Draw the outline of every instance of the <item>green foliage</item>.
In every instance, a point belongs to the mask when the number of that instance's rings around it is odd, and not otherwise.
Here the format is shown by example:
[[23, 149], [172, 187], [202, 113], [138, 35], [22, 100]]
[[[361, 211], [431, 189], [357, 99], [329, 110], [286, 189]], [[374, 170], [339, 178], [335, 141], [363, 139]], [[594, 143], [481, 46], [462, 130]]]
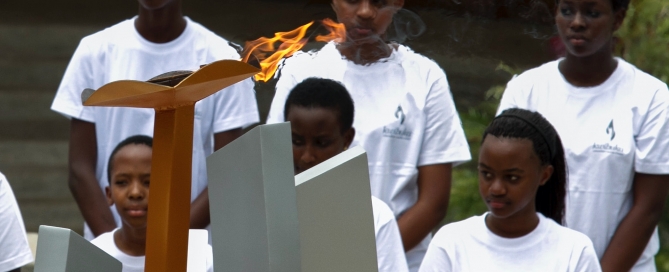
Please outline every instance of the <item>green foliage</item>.
[[618, 54], [641, 69], [653, 75], [666, 83], [669, 82], [669, 1], [663, 0], [633, 0], [627, 12], [627, 15], [623, 25], [620, 29], [617, 34], [620, 40], [617, 50]]

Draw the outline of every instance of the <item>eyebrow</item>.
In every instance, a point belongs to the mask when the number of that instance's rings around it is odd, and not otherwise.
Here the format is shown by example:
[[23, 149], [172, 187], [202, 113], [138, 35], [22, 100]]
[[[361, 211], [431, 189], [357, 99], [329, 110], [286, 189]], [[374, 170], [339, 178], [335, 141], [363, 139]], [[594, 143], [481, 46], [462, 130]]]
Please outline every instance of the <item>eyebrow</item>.
[[[503, 170], [505, 172], [516, 172], [523, 173], [524, 171], [522, 169], [518, 168], [512, 168]], [[479, 162], [479, 166], [480, 166], [487, 169], [492, 169], [491, 167], [486, 165], [486, 164]]]

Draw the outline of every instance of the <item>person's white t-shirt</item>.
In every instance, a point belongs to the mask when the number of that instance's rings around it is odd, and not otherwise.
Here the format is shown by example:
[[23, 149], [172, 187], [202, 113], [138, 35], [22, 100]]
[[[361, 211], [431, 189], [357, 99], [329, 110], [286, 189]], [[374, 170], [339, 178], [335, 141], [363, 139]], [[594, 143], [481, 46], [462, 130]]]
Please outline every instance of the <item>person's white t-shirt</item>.
[[379, 272], [406, 272], [408, 269], [402, 241], [398, 226], [392, 211], [385, 203], [372, 195], [372, 210], [373, 210], [376, 245], [378, 269]]
[[[604, 253], [619, 224], [629, 212], [633, 202], [632, 184], [635, 172], [651, 174], [669, 174], [669, 127], [667, 123], [669, 102], [669, 91], [666, 84], [618, 58], [618, 67], [610, 77], [598, 87], [580, 88], [568, 83], [558, 69], [559, 60], [547, 63], [524, 73], [510, 81], [503, 96], [498, 113], [505, 109], [517, 107], [539, 112], [555, 127], [563, 142], [568, 169], [568, 194], [566, 204], [566, 226], [586, 234], [593, 242], [595, 250], [600, 258]], [[653, 257], [659, 249], [659, 240], [656, 230], [633, 271], [655, 271]]]
[[9, 271], [26, 265], [33, 261], [33, 257], [28, 242], [25, 228], [20, 210], [13, 192], [5, 176], [0, 172], [0, 271]]
[[[145, 262], [145, 256], [131, 256], [121, 251], [117, 246], [114, 240], [114, 233], [120, 229], [116, 229], [116, 230], [102, 234], [90, 242], [122, 263], [122, 272], [144, 272]], [[199, 242], [194, 244], [189, 241], [188, 267], [187, 272], [213, 272], [213, 254], [211, 246], [207, 242], [206, 233], [205, 233], [205, 237], [197, 237]], [[192, 239], [194, 234], [192, 229], [189, 238]], [[190, 263], [193, 261], [204, 262], [197, 264]], [[201, 256], [192, 256], [193, 251]], [[201, 232], [206, 232], [205, 230], [194, 230]], [[199, 247], [195, 249], [192, 247]]]
[[[369, 65], [357, 65], [343, 57], [336, 48], [335, 43], [329, 43], [318, 52], [308, 53], [299, 53], [288, 59], [283, 63], [267, 122], [276, 123], [284, 121], [284, 107], [286, 99], [293, 87], [305, 79], [312, 77], [328, 78], [343, 83], [351, 95], [355, 103], [355, 115], [353, 125], [357, 131], [352, 145], [362, 146], [367, 152], [372, 195], [386, 202], [398, 218], [416, 203], [418, 196], [417, 179], [418, 167], [429, 165], [447, 163], [459, 163], [470, 159], [469, 148], [450, 91], [445, 73], [435, 62], [401, 45], [390, 57]], [[416, 271], [428, 245], [430, 236], [406, 254], [410, 271]]]
[[[195, 22], [185, 17], [187, 25], [183, 33], [176, 39], [168, 43], [158, 44], [147, 41], [137, 32], [134, 26], [135, 18], [127, 20], [82, 39], [68, 66], [52, 105], [52, 110], [73, 118], [95, 123], [98, 149], [96, 176], [102, 189], [108, 185], [107, 176], [107, 166], [110, 153], [120, 141], [134, 135], [153, 135], [154, 118], [155, 114], [153, 109], [109, 107], [82, 107], [81, 94], [85, 88], [96, 89], [108, 83], [119, 80], [136, 80], [145, 81], [162, 73], [178, 70], [197, 70], [201, 65], [224, 59], [239, 59], [237, 52], [222, 38]], [[196, 103], [193, 142], [191, 200], [195, 199], [207, 186], [206, 165], [206, 157], [213, 153], [215, 133], [248, 126], [259, 121], [257, 105], [252, 81], [248, 79], [218, 92], [207, 98]], [[118, 225], [120, 221], [115, 208], [111, 207]], [[84, 236], [90, 240], [92, 235], [87, 227]]]
[[559, 225], [554, 221], [537, 212], [540, 221], [536, 228], [530, 233], [518, 238], [506, 238], [498, 236], [489, 230], [485, 222], [488, 213], [481, 216], [475, 216], [459, 222], [449, 224], [441, 228], [432, 240], [426, 255], [420, 268], [420, 272], [443, 272], [454, 271], [465, 272], [469, 271], [474, 272], [482, 271], [491, 272], [525, 271], [548, 272], [594, 272], [601, 271], [598, 259], [589, 238], [583, 234]]

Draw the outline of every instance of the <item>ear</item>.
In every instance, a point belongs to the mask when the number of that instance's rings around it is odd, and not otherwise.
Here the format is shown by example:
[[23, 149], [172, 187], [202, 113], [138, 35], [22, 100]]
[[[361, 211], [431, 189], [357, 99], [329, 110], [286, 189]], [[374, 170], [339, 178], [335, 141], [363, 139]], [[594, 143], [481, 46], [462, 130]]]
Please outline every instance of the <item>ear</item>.
[[352, 126], [349, 130], [344, 133], [345, 143], [344, 145], [345, 149], [348, 149], [354, 138], [355, 134], [355, 130]]
[[395, 0], [395, 5], [397, 9], [399, 9], [403, 8], [405, 1], [403, 0]]
[[614, 21], [613, 30], [614, 32], [618, 30], [622, 25], [626, 16], [627, 9], [625, 9], [621, 8], [621, 9], [615, 12], [614, 17]]
[[114, 204], [113, 199], [111, 194], [111, 190], [109, 186], [108, 186], [106, 187], [105, 188], [105, 192], [107, 200], [108, 205], [111, 206]]
[[545, 185], [552, 175], [554, 171], [554, 167], [552, 165], [548, 165], [541, 168], [544, 168], [542, 169], [540, 185], [541, 186]]

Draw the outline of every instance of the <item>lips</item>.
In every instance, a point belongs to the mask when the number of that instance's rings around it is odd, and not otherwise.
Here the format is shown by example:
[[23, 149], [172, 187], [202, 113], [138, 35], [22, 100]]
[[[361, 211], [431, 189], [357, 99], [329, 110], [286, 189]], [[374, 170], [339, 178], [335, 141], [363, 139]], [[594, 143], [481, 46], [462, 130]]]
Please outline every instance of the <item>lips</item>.
[[570, 43], [575, 46], [581, 46], [585, 44], [586, 42], [586, 41], [585, 37], [579, 35], [575, 35], [573, 36], [569, 36], [568, 39], [569, 43]]
[[352, 28], [351, 30], [355, 36], [361, 37], [368, 36], [369, 36], [375, 33], [374, 32], [372, 28], [359, 26]]
[[148, 210], [147, 208], [137, 207], [133, 207], [129, 208], [126, 208], [125, 210], [128, 215], [132, 217], [141, 217], [146, 216]]
[[492, 209], [500, 209], [504, 208], [507, 204], [507, 201], [499, 200], [488, 200], [489, 207]]

